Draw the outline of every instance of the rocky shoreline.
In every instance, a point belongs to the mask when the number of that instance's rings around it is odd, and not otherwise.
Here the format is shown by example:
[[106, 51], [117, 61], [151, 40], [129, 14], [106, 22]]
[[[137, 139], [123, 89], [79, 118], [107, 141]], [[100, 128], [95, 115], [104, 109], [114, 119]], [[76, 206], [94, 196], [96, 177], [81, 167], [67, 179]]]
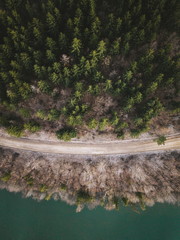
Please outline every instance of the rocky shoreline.
[[109, 210], [119, 208], [121, 204], [130, 206], [134, 209], [140, 206], [143, 211], [146, 206], [151, 206], [157, 202], [166, 202], [175, 204], [180, 202], [180, 150], [170, 151], [154, 152], [144, 154], [122, 155], [90, 156], [76, 155], [44, 154], [35, 152], [4, 148], [0, 147], [0, 189], [6, 189], [12, 192], [22, 192], [24, 197], [31, 197], [38, 200], [44, 199], [48, 200], [52, 198], [65, 201], [71, 205], [76, 204], [79, 212], [85, 206], [92, 208], [100, 205]]

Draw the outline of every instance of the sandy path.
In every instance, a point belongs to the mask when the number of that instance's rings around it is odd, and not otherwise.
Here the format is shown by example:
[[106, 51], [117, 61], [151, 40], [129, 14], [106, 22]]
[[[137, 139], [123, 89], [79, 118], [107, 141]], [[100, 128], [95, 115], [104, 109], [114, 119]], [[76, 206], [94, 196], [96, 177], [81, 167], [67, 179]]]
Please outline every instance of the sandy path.
[[4, 137], [0, 136], [0, 146], [19, 149], [34, 151], [48, 153], [71, 154], [82, 154], [86, 155], [99, 154], [125, 154], [143, 152], [155, 151], [166, 150], [180, 149], [180, 134], [168, 136], [165, 145], [156, 145], [158, 144], [152, 140], [154, 139], [132, 140], [134, 141], [126, 140], [117, 142], [101, 143], [89, 143], [67, 142], [63, 142], [43, 141], [33, 140], [22, 138]]

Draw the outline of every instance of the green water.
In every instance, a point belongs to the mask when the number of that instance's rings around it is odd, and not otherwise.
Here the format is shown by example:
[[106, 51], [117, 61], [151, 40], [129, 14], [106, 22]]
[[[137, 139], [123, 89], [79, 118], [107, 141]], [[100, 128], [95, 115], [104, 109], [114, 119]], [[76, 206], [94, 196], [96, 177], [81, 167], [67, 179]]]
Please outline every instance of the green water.
[[37, 202], [31, 199], [23, 199], [20, 194], [10, 193], [4, 190], [0, 192], [0, 240], [180, 240], [180, 209], [176, 206], [164, 204], [157, 204], [153, 207], [149, 208], [144, 212], [137, 214], [126, 208], [122, 208], [119, 212], [113, 211], [107, 211], [99, 207], [97, 209], [90, 211], [86, 209], [79, 213], [75, 213], [75, 207], [69, 206], [65, 203], [52, 200], [48, 201]]

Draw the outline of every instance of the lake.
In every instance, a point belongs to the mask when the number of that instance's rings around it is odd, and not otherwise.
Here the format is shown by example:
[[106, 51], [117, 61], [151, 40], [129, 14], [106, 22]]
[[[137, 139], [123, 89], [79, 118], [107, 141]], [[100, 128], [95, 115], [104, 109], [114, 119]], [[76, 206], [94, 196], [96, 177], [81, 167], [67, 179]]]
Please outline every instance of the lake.
[[146, 211], [142, 211], [139, 215], [131, 210], [131, 209], [123, 207], [118, 211], [107, 211], [99, 206], [93, 210], [84, 209], [81, 213], [75, 213], [76, 206], [70, 206], [63, 202], [51, 200], [38, 202], [29, 198], [27, 199], [22, 198], [20, 194], [10, 193], [5, 190], [0, 190], [0, 240], [180, 240], [180, 208], [174, 205], [162, 204], [156, 204], [152, 207], [148, 207]]

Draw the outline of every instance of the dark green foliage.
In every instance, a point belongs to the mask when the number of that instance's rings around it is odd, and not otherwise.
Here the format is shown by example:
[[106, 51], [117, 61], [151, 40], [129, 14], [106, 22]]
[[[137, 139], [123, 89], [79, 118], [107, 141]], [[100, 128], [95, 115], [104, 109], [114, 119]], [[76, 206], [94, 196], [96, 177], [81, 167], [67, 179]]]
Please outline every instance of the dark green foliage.
[[37, 122], [33, 121], [30, 121], [24, 124], [24, 129], [29, 131], [33, 133], [34, 133], [40, 130], [40, 126]]
[[98, 123], [96, 119], [91, 119], [88, 124], [88, 127], [91, 129], [95, 129], [98, 125]]
[[47, 119], [51, 121], [58, 120], [59, 119], [60, 113], [59, 111], [55, 109], [51, 109], [49, 113], [48, 114], [47, 118], [49, 118]]
[[99, 130], [102, 131], [109, 125], [109, 121], [108, 118], [104, 118], [100, 120], [99, 125]]
[[124, 206], [128, 206], [129, 202], [129, 199], [124, 197], [123, 196], [122, 201], [124, 205]]
[[22, 126], [18, 125], [11, 125], [13, 126], [9, 126], [7, 129], [7, 133], [11, 135], [11, 136], [20, 137], [23, 135], [23, 130]]
[[[166, 96], [169, 90], [171, 95], [177, 94], [179, 76], [178, 71], [178, 53], [175, 33], [170, 39], [173, 32], [177, 32], [179, 24], [178, 1], [159, 0], [149, 1], [118, 1], [86, 0], [82, 1], [70, 0], [53, 0], [37, 1], [33, 0], [15, 1], [4, 0], [0, 2], [0, 88], [0, 106], [6, 102], [8, 106], [14, 105], [23, 119], [38, 118], [42, 121], [61, 121], [60, 113], [64, 116], [66, 123], [71, 126], [80, 126], [85, 122], [92, 129], [99, 125], [99, 130], [103, 131], [112, 124], [115, 131], [119, 136], [123, 135], [123, 129], [132, 128], [131, 135], [135, 137], [147, 128], [149, 121], [163, 111], [171, 109], [172, 103], [166, 101]], [[95, 111], [90, 118], [85, 116], [91, 110], [91, 102], [86, 101], [87, 94], [92, 97], [110, 95], [115, 104], [111, 113], [105, 110], [100, 117]], [[31, 97], [38, 99], [39, 95], [48, 95], [53, 98], [52, 109], [43, 107], [34, 114], [27, 104]], [[9, 122], [3, 116], [0, 120], [1, 126], [7, 126], [10, 134], [21, 137], [21, 129], [16, 126], [9, 126]], [[60, 111], [56, 109], [55, 101], [61, 98], [61, 90], [70, 92], [70, 96], [66, 101], [62, 101], [62, 107]], [[25, 128], [33, 132], [39, 128], [26, 123]], [[69, 132], [58, 138], [70, 139]], [[117, 119], [127, 115], [129, 119], [121, 121]], [[115, 119], [113, 111], [118, 112]], [[17, 111], [9, 108], [8, 111]], [[174, 109], [174, 113], [179, 111]]]
[[19, 114], [23, 117], [25, 118], [29, 118], [30, 117], [30, 113], [28, 109], [24, 108], [20, 108], [19, 110]]
[[46, 120], [47, 119], [47, 115], [45, 111], [41, 110], [38, 110], [36, 113], [36, 117], [41, 118], [39, 119]]
[[163, 136], [159, 136], [156, 140], [157, 144], [160, 145], [165, 145], [166, 137], [162, 135]]
[[82, 204], [89, 203], [92, 199], [92, 197], [88, 194], [90, 193], [81, 190], [81, 192], [80, 190], [77, 194], [77, 198], [76, 203], [78, 204]]
[[122, 139], [124, 139], [124, 133], [121, 129], [120, 131], [115, 132], [117, 133], [117, 138]]
[[116, 197], [114, 196], [112, 200], [113, 204], [114, 203], [116, 211], [117, 210], [121, 209], [120, 208], [120, 200]]
[[71, 128], [65, 128], [58, 130], [56, 133], [57, 138], [61, 140], [68, 141], [72, 140], [71, 139], [71, 138], [75, 138], [76, 137], [76, 133], [75, 129]]

